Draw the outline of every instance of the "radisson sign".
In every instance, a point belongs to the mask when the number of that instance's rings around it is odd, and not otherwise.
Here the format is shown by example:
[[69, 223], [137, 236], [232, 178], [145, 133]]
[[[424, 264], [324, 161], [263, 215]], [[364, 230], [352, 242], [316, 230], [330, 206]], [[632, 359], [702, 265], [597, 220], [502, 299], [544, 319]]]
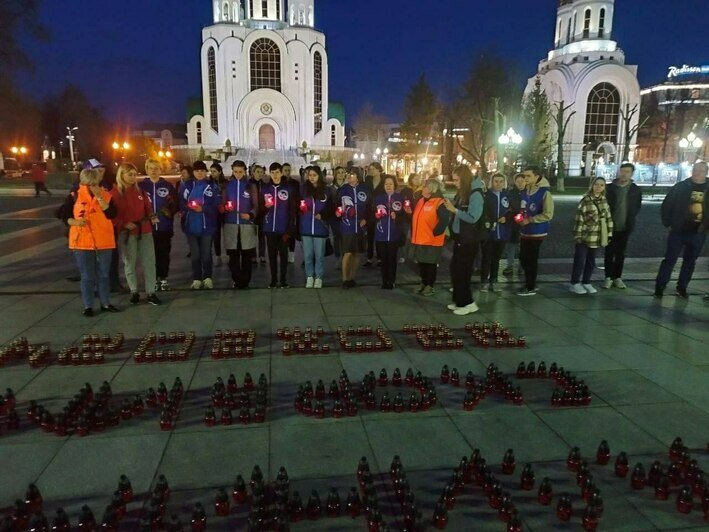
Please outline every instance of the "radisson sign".
[[669, 67], [667, 79], [671, 79], [679, 77], [699, 75], [709, 75], [709, 65], [697, 66], [692, 66], [684, 64], [680, 67], [674, 66]]

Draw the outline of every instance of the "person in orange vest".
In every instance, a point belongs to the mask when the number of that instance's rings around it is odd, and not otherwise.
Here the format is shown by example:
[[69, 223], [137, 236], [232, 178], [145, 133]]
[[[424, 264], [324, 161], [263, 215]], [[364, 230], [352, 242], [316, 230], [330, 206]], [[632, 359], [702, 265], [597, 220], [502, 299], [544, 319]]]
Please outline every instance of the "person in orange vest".
[[87, 317], [94, 316], [93, 306], [94, 294], [97, 287], [102, 312], [120, 312], [117, 308], [110, 303], [110, 285], [109, 276], [112, 252], [116, 245], [112, 220], [116, 215], [116, 208], [110, 194], [99, 185], [100, 175], [96, 170], [86, 169], [81, 172], [78, 189], [68, 196], [61, 210], [61, 218], [69, 228], [69, 249], [73, 252], [81, 275], [80, 282], [82, 298], [84, 306], [83, 315]]
[[404, 211], [412, 216], [411, 259], [419, 264], [421, 283], [415, 290], [416, 293], [426, 296], [434, 295], [434, 285], [436, 281], [438, 265], [445, 241], [445, 232], [451, 218], [442, 194], [442, 186], [439, 180], [435, 178], [425, 179], [421, 192], [421, 196], [416, 200], [415, 205], [405, 202]]

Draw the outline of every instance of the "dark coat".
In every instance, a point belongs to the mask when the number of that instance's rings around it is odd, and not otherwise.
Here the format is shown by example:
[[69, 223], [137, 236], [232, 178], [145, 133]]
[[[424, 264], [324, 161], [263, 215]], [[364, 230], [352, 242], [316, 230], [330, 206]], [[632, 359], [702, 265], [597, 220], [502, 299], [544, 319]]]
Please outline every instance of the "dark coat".
[[[627, 193], [627, 219], [625, 229], [626, 232], [630, 233], [634, 230], [637, 216], [642, 206], [642, 192], [639, 186], [631, 181], [630, 188]], [[617, 199], [618, 180], [617, 179], [607, 186], [606, 193], [606, 198], [612, 214], [615, 210]]]

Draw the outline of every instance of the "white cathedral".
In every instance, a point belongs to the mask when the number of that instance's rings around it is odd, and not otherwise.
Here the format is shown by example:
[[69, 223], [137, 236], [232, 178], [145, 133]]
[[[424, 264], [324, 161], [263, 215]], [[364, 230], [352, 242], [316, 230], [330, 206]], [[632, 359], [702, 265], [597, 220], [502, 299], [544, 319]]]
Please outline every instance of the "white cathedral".
[[189, 148], [204, 148], [208, 153], [228, 145], [245, 150], [296, 150], [305, 143], [312, 148], [341, 147], [345, 144], [344, 115], [341, 106], [330, 107], [328, 99], [328, 60], [325, 35], [315, 28], [314, 0], [214, 0], [213, 5], [213, 24], [203, 29], [201, 52], [202, 88], [202, 109], [192, 116], [186, 126]]
[[[588, 175], [591, 162], [602, 157], [608, 162], [619, 162], [625, 140], [625, 121], [622, 116], [637, 106], [636, 111], [629, 123], [631, 130], [637, 125], [640, 112], [640, 89], [637, 77], [637, 66], [625, 64], [625, 55], [612, 38], [615, 0], [559, 0], [556, 23], [555, 46], [546, 59], [539, 62], [538, 73], [528, 81], [525, 95], [532, 90], [538, 76], [551, 104], [563, 102], [564, 106], [573, 105], [566, 115], [575, 112], [569, 123], [565, 139], [565, 163], [570, 176]], [[631, 157], [636, 144], [636, 134], [632, 134], [630, 143]]]

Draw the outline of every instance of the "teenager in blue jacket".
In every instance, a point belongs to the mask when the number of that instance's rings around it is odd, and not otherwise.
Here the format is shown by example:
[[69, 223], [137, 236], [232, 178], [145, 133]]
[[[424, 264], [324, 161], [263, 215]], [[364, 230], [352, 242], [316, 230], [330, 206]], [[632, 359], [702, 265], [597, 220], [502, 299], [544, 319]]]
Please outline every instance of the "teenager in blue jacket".
[[179, 194], [180, 209], [185, 220], [184, 228], [188, 238], [192, 265], [193, 282], [191, 288], [195, 290], [213, 288], [212, 273], [213, 269], [212, 252], [212, 242], [218, 223], [217, 219], [221, 202], [221, 195], [219, 186], [207, 179], [208, 171], [204, 162], [198, 160], [193, 166], [194, 180], [183, 183]]
[[296, 218], [298, 205], [296, 196], [292, 187], [283, 179], [282, 166], [278, 163], [271, 163], [269, 170], [271, 179], [269, 184], [262, 186], [259, 208], [263, 208], [264, 216], [262, 224], [267, 244], [271, 277], [270, 288], [288, 288], [287, 277], [289, 242], [295, 236], [297, 231]]
[[499, 263], [507, 242], [510, 240], [513, 213], [510, 198], [508, 192], [505, 188], [506, 178], [502, 173], [492, 175], [491, 188], [486, 192], [485, 200], [493, 219], [496, 223], [494, 227], [490, 232], [488, 238], [482, 244], [481, 285], [481, 292], [491, 291], [496, 292], [502, 292], [497, 284], [499, 272]]
[[405, 198], [403, 194], [396, 191], [397, 186], [396, 177], [389, 175], [384, 175], [382, 180], [383, 188], [382, 192], [376, 196], [374, 201], [375, 235], [375, 241], [377, 249], [377, 257], [381, 261], [382, 289], [392, 290], [395, 285], [398, 260], [398, 252], [403, 236], [403, 231], [406, 215], [403, 209]]
[[325, 253], [326, 243], [329, 236], [329, 230], [328, 221], [332, 214], [333, 201], [329, 190], [325, 184], [323, 172], [319, 166], [311, 166], [306, 169], [303, 190], [299, 206], [300, 218], [299, 228], [302, 241], [304, 255], [306, 278], [306, 288], [322, 288], [325, 269]]
[[162, 167], [159, 161], [152, 159], [148, 159], [145, 164], [145, 168], [148, 178], [141, 181], [138, 186], [150, 200], [155, 214], [158, 218], [158, 223], [152, 226], [155, 255], [156, 275], [156, 291], [163, 291], [168, 290], [168, 280], [170, 263], [171, 243], [174, 233], [174, 216], [178, 208], [177, 193], [174, 186], [168, 181], [160, 176]]
[[360, 254], [365, 252], [367, 240], [367, 224], [372, 208], [372, 193], [370, 188], [362, 182], [362, 172], [360, 168], [351, 167], [347, 175], [347, 183], [338, 190], [335, 215], [340, 219], [340, 230], [342, 237], [342, 249], [343, 255], [342, 270], [343, 288], [349, 289], [357, 285], [354, 278], [358, 268], [360, 259]]
[[256, 221], [258, 214], [258, 207], [259, 199], [256, 185], [250, 182], [246, 175], [247, 169], [246, 165], [243, 161], [237, 160], [232, 165], [232, 178], [224, 185], [223, 199], [221, 209], [223, 211], [225, 224], [223, 230], [225, 248], [228, 256], [230, 270], [234, 289], [247, 289], [251, 280], [252, 270], [252, 263], [258, 243], [258, 237]]

